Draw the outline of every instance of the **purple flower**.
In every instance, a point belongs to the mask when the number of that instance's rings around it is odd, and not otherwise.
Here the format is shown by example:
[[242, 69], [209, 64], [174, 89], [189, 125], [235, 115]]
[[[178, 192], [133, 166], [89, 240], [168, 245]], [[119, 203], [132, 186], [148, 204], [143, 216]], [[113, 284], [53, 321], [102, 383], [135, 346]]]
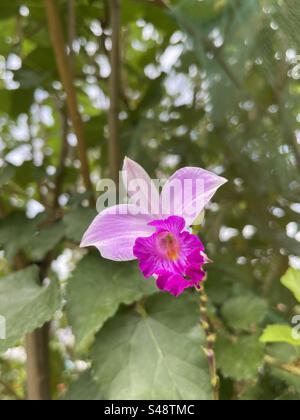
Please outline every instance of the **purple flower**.
[[[81, 247], [96, 246], [103, 257], [116, 261], [123, 261], [138, 260], [140, 269], [146, 278], [155, 277], [158, 288], [178, 296], [188, 287], [198, 287], [205, 276], [203, 265], [208, 261], [203, 244], [197, 236], [190, 233], [189, 228], [211, 199], [219, 187], [228, 181], [224, 178], [220, 177], [208, 171], [198, 168], [184, 168], [178, 171], [167, 181], [160, 195], [156, 186], [142, 167], [126, 157], [124, 164], [124, 183], [139, 184], [138, 199], [134, 204], [122, 204], [105, 210], [97, 216], [83, 237]], [[128, 194], [134, 202], [137, 197], [136, 190], [129, 189]]]

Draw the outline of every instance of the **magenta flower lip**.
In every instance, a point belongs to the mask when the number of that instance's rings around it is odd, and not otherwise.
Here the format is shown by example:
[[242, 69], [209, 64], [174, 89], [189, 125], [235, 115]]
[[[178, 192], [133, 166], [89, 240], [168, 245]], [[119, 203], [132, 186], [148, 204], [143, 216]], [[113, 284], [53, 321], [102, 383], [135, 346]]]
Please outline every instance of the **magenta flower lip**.
[[204, 251], [204, 247], [200, 240], [197, 236], [185, 231], [185, 222], [183, 218], [176, 216], [171, 216], [165, 220], [155, 221], [149, 224], [156, 227], [156, 232], [148, 238], [138, 238], [135, 243], [133, 251], [135, 256], [138, 260], [140, 269], [146, 278], [153, 276], [158, 276], [156, 283], [159, 289], [169, 292], [175, 296], [179, 296], [186, 288], [193, 287], [198, 287], [205, 276], [205, 274], [202, 268], [206, 261], [203, 255]]
[[203, 245], [199, 238], [189, 232], [189, 228], [211, 199], [219, 187], [228, 181], [227, 180], [201, 168], [184, 168], [176, 172], [168, 181], [159, 196], [157, 188], [144, 169], [139, 164], [127, 158], [124, 162], [124, 172], [128, 181], [140, 180], [143, 187], [140, 193], [140, 208], [135, 204], [123, 204], [106, 209], [96, 217], [82, 239], [81, 247], [95, 246], [104, 258], [116, 261], [123, 261], [138, 260], [140, 269], [146, 278], [155, 277], [158, 288], [177, 296], [181, 294], [187, 287], [198, 287], [205, 276], [203, 265], [208, 262]]

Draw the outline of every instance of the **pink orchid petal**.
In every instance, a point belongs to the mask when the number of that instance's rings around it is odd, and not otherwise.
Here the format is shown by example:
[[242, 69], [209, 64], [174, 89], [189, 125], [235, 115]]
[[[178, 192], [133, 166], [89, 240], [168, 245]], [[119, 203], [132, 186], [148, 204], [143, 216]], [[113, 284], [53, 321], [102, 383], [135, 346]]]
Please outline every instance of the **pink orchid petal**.
[[155, 220], [150, 223], [150, 226], [156, 227], [158, 231], [161, 230], [166, 230], [172, 232], [176, 234], [180, 234], [183, 231], [185, 227], [185, 223], [183, 218], [176, 216], [171, 216], [167, 219], [163, 220]]
[[[161, 289], [165, 283], [170, 287], [179, 285], [186, 287], [192, 287], [205, 277], [202, 267], [205, 263], [205, 259], [203, 255], [204, 247], [202, 243], [198, 237], [186, 231], [181, 232], [185, 227], [185, 222], [183, 218], [176, 216], [171, 216], [167, 219], [153, 222], [149, 225], [156, 227], [156, 232], [149, 237], [137, 239], [133, 248], [133, 252], [139, 262], [140, 269], [146, 278], [156, 275], [159, 275], [158, 286]], [[171, 275], [178, 275], [181, 280], [178, 284], [178, 276], [172, 280]], [[168, 288], [163, 290], [171, 291]], [[189, 279], [185, 281], [185, 277]]]
[[154, 214], [153, 218], [159, 214], [159, 193], [155, 185], [152, 181], [150, 177], [144, 169], [144, 168], [134, 161], [126, 157], [124, 161], [123, 172], [123, 179], [124, 185], [130, 187], [130, 183], [133, 181], [137, 182], [137, 185], [134, 185], [133, 189], [137, 191], [128, 191], [129, 198], [132, 198], [138, 190], [141, 197], [141, 201], [140, 205], [143, 214]]
[[199, 168], [186, 167], [178, 171], [172, 176], [164, 187], [161, 196], [161, 208], [162, 214], [167, 215], [171, 214], [183, 217], [185, 219], [187, 226], [191, 226], [199, 214], [201, 213], [212, 198], [218, 189], [220, 187], [228, 181], [226, 179], [206, 170]]
[[133, 253], [133, 249], [135, 242], [138, 237], [148, 237], [156, 230], [147, 224], [152, 221], [153, 217], [148, 215], [136, 215], [138, 211], [135, 206], [129, 205], [122, 205], [112, 207], [104, 211], [95, 218], [85, 234], [81, 243], [81, 247], [95, 246], [104, 258], [116, 261], [128, 261], [137, 259]]
[[194, 287], [194, 283], [192, 281], [188, 281], [184, 279], [181, 275], [170, 273], [166, 273], [164, 274], [159, 276], [156, 282], [157, 287], [161, 290], [167, 292], [171, 293], [173, 296], [177, 297], [181, 295], [184, 291], [186, 289], [190, 287]]

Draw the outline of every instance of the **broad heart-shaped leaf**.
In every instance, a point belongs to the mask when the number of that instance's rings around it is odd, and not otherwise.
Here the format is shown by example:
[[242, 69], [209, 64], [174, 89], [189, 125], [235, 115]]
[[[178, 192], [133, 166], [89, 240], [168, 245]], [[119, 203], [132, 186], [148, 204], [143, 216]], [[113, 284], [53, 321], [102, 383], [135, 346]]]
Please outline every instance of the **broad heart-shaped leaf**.
[[254, 295], [247, 295], [233, 298], [227, 301], [223, 306], [222, 310], [222, 314], [229, 326], [237, 330], [251, 330], [259, 325], [266, 315], [267, 311], [267, 304], [265, 300]]
[[282, 284], [286, 287], [292, 292], [299, 303], [300, 303], [300, 270], [290, 268], [287, 272], [282, 278], [281, 280]]
[[218, 336], [215, 349], [218, 368], [220, 369], [225, 377], [229, 377], [238, 380], [246, 380], [255, 379], [259, 370], [263, 363], [263, 344], [259, 342], [259, 336], [253, 335], [236, 337], [232, 339], [228, 336], [224, 334]]
[[137, 400], [143, 399], [148, 400], [210, 400], [212, 396], [207, 359], [201, 347], [205, 345], [204, 334], [199, 325], [198, 303], [188, 293], [176, 299], [171, 296], [163, 294], [157, 294], [148, 298], [143, 305], [139, 304], [134, 308], [122, 308], [114, 318], [107, 322], [96, 338], [92, 355], [94, 375], [104, 399]]
[[94, 209], [80, 207], [70, 211], [64, 218], [64, 222], [66, 233], [67, 238], [76, 242], [80, 242], [85, 232], [92, 221], [96, 217], [97, 213]]
[[13, 273], [6, 277], [0, 278], [0, 315], [6, 319], [6, 340], [0, 340], [0, 352], [4, 352], [9, 348], [13, 346], [28, 333], [41, 326], [51, 319], [56, 310], [58, 310], [60, 305], [60, 295], [59, 286], [57, 282], [52, 281], [47, 287], [39, 285], [38, 267], [32, 266], [24, 270]]
[[271, 325], [266, 328], [263, 334], [260, 339], [261, 342], [266, 343], [287, 343], [293, 346], [300, 346], [300, 338], [297, 339], [293, 334], [293, 328], [288, 325]]
[[102, 400], [99, 392], [99, 388], [97, 384], [93, 378], [90, 369], [80, 375], [79, 378], [72, 383], [71, 384], [68, 390], [61, 398], [61, 400], [68, 401], [75, 401], [79, 400], [96, 401]]
[[115, 263], [102, 259], [96, 251], [87, 255], [78, 265], [72, 277], [69, 282], [67, 290], [67, 311], [69, 320], [74, 332], [78, 349], [83, 349], [93, 338], [95, 334], [103, 325], [106, 320], [115, 314], [120, 304], [131, 304], [144, 296], [152, 293], [156, 291], [153, 280], [145, 280], [140, 273], [136, 263]]

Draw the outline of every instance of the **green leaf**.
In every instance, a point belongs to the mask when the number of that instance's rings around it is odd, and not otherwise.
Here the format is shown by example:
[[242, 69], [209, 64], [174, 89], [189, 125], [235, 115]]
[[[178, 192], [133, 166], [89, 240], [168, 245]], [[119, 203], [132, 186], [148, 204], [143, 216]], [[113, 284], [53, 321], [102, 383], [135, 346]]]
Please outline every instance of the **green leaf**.
[[292, 388], [292, 390], [289, 388], [290, 389], [280, 396], [281, 397], [276, 398], [276, 401], [299, 401], [300, 399], [300, 394], [295, 392]]
[[293, 337], [293, 328], [287, 325], [271, 325], [266, 328], [263, 334], [259, 340], [263, 343], [281, 343], [279, 342], [287, 343], [294, 346], [300, 346], [300, 339], [297, 339]]
[[212, 20], [216, 18], [216, 14], [220, 12], [227, 4], [227, 0], [222, 0], [218, 2], [214, 1], [206, 2], [200, 2], [196, 0], [182, 0], [177, 2], [177, 7], [172, 10], [181, 18], [186, 19], [191, 24], [195, 24], [198, 28], [201, 21], [203, 25], [208, 21]]
[[[272, 358], [283, 364], [298, 366], [299, 356], [299, 351], [290, 345], [285, 343], [275, 343], [268, 347], [268, 352]], [[273, 377], [278, 379], [284, 383], [284, 389], [287, 389], [292, 392], [300, 393], [300, 378], [296, 375], [285, 371], [275, 366], [268, 365], [268, 368], [271, 373]]]
[[252, 382], [241, 388], [241, 393], [238, 399], [245, 401], [245, 400], [252, 401], [271, 401], [275, 399], [278, 395], [282, 394], [284, 389], [286, 392], [286, 388], [279, 381], [275, 381], [274, 378], [264, 372], [264, 374], [260, 375], [258, 381]]
[[14, 183], [25, 190], [29, 185], [33, 185], [37, 182], [41, 182], [44, 176], [44, 171], [42, 167], [38, 167], [34, 165], [34, 163], [30, 161], [31, 162], [24, 162], [21, 166], [16, 168], [15, 170]]
[[41, 230], [34, 236], [30, 242], [30, 246], [28, 247], [27, 251], [33, 261], [41, 261], [47, 254], [50, 251], [59, 243], [64, 236], [65, 232], [64, 231], [64, 226], [62, 222], [57, 223], [52, 225]]
[[296, 362], [298, 357], [298, 349], [295, 349], [295, 347], [290, 345], [290, 344], [284, 342], [280, 342], [278, 343], [270, 343], [267, 350], [268, 355], [279, 361], [284, 364], [292, 364]]
[[0, 20], [9, 18], [10, 17], [16, 16], [18, 13], [19, 4], [14, 1], [6, 0], [2, 0], [1, 3], [1, 7]]
[[97, 214], [95, 210], [88, 208], [77, 208], [71, 211], [65, 216], [63, 221], [65, 225], [66, 233], [67, 238], [76, 242], [80, 242], [85, 232], [92, 221]]
[[281, 380], [287, 385], [288, 389], [299, 394], [300, 392], [300, 380], [299, 376], [286, 372], [278, 368], [274, 367], [270, 367], [270, 371], [272, 372], [272, 375]]
[[231, 339], [229, 336], [223, 334], [218, 337], [215, 348], [218, 368], [220, 369], [225, 377], [229, 377], [238, 380], [248, 380], [253, 379], [257, 376], [259, 368], [263, 365], [263, 345], [259, 342], [259, 338], [257, 335], [236, 337]]
[[100, 397], [99, 390], [97, 384], [92, 377], [90, 369], [79, 376], [79, 378], [71, 384], [68, 390], [64, 396], [60, 399], [66, 401], [80, 401], [84, 400], [89, 401], [96, 401], [102, 400], [101, 395]]
[[14, 175], [15, 174], [15, 170], [13, 166], [9, 165], [6, 166], [0, 169], [0, 187], [8, 183]]
[[14, 212], [6, 218], [0, 221], [0, 245], [2, 245], [6, 253], [6, 258], [11, 259], [22, 249], [31, 260], [37, 262], [42, 260], [46, 255], [50, 251], [58, 244], [65, 234], [63, 222], [60, 222], [44, 228], [40, 227], [41, 224], [44, 220], [44, 215], [40, 215], [34, 219], [28, 219], [24, 213], [20, 212]]
[[290, 268], [287, 272], [282, 278], [281, 280], [282, 284], [290, 290], [294, 295], [297, 301], [300, 303], [300, 270]]
[[0, 90], [0, 110], [5, 113], [9, 113], [11, 109], [11, 92], [7, 90], [1, 89]]
[[41, 73], [32, 70], [27, 68], [23, 68], [15, 72], [15, 80], [20, 83], [22, 90], [31, 90], [38, 87], [38, 86], [42, 85], [46, 77]]
[[265, 300], [253, 295], [248, 295], [246, 296], [236, 297], [229, 300], [224, 304], [222, 310], [222, 314], [229, 326], [237, 330], [246, 330], [244, 331], [252, 330], [259, 325], [266, 315], [267, 311], [267, 304]]
[[35, 88], [48, 82], [55, 77], [56, 73], [56, 64], [52, 47], [45, 47], [39, 46], [29, 53], [23, 60], [22, 68], [15, 72], [15, 80], [19, 82], [22, 90]]
[[0, 220], [0, 246], [2, 245], [6, 253], [6, 258], [11, 259], [15, 256], [17, 252], [27, 246], [34, 234], [36, 230], [35, 221], [27, 219], [25, 214], [21, 212], [14, 212], [4, 219]]
[[0, 313], [6, 320], [6, 332], [7, 340], [0, 340], [0, 352], [4, 352], [9, 348], [13, 346], [28, 333], [42, 326], [53, 317], [55, 311], [59, 309], [60, 303], [60, 292], [58, 283], [53, 281], [47, 286], [43, 286], [39, 285], [39, 275], [37, 266], [31, 266], [24, 270], [16, 272], [6, 277], [0, 278]]
[[20, 114], [24, 113], [28, 113], [33, 102], [34, 98], [34, 90], [32, 89], [17, 89], [19, 90], [15, 90], [11, 91], [11, 105], [10, 116], [14, 118], [17, 118]]
[[149, 400], [209, 400], [212, 396], [206, 356], [201, 348], [205, 343], [204, 334], [199, 326], [197, 301], [187, 294], [177, 299], [163, 294], [151, 296], [144, 304], [131, 309], [127, 308], [123, 309], [111, 320], [104, 327], [97, 336], [93, 351], [93, 371], [101, 393], [105, 399], [136, 400], [144, 399]]
[[69, 320], [71, 324], [77, 340], [77, 344], [78, 348], [83, 349], [93, 338], [95, 334], [103, 325], [106, 320], [114, 315], [121, 303], [127, 304], [131, 304], [146, 295], [153, 293], [156, 289], [153, 281], [144, 279], [140, 273], [136, 264], [119, 264], [104, 260], [98, 254], [94, 253], [86, 256], [78, 265], [73, 276], [69, 282], [67, 291], [68, 295], [67, 311]]
[[0, 110], [10, 115], [11, 118], [16, 118], [22, 113], [27, 113], [33, 101], [33, 96], [34, 92], [33, 89], [28, 89], [6, 90], [0, 89]]
[[[103, 114], [99, 116], [94, 116], [89, 119], [90, 120], [85, 123], [85, 131], [88, 144], [89, 147], [93, 147], [97, 146], [101, 142], [101, 138], [104, 138], [104, 134], [100, 132], [100, 127], [103, 127], [103, 131], [104, 131], [105, 123], [105, 115]], [[90, 101], [88, 98], [88, 102], [90, 105]]]

